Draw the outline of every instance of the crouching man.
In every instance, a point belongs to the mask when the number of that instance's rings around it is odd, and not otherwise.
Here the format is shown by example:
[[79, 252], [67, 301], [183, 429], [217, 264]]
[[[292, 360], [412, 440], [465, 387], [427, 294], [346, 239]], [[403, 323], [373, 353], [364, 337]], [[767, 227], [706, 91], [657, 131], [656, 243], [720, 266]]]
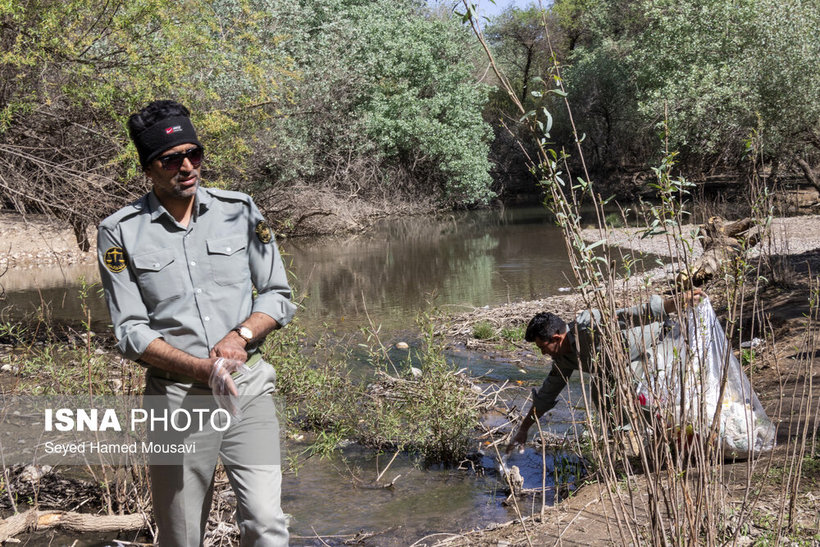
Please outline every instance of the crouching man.
[[[592, 405], [596, 408], [606, 404], [602, 399], [602, 393], [609, 383], [601, 354], [601, 342], [604, 335], [599, 329], [602, 317], [600, 310], [592, 309], [579, 313], [575, 320], [568, 324], [557, 315], [546, 312], [537, 313], [529, 322], [525, 335], [525, 341], [534, 342], [543, 355], [549, 355], [553, 360], [552, 369], [538, 391], [533, 390], [533, 401], [507, 448], [507, 453], [527, 442], [529, 428], [545, 413], [554, 407], [558, 397], [574, 371], [579, 370], [590, 375]], [[647, 304], [616, 310], [615, 315], [631, 367], [637, 378], [643, 375], [643, 366], [647, 359], [647, 352], [656, 347], [664, 331], [663, 324], [675, 307], [675, 299], [653, 295]], [[706, 295], [699, 288], [685, 294], [684, 302], [694, 306]]]

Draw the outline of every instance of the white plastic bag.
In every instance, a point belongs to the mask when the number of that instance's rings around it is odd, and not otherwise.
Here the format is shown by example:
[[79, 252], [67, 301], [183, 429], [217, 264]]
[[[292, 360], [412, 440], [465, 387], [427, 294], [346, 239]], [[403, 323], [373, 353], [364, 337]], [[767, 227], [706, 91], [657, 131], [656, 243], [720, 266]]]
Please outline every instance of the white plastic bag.
[[224, 358], [219, 358], [213, 363], [209, 378], [208, 384], [219, 407], [227, 411], [234, 417], [236, 422], [242, 419], [242, 411], [239, 403], [235, 384], [231, 375], [235, 372], [246, 373], [250, 373], [250, 368], [242, 361]]
[[[719, 410], [719, 438], [725, 457], [742, 458], [772, 450], [775, 440], [775, 427], [766, 414], [739, 362], [728, 347], [728, 341], [709, 301], [706, 297], [693, 309], [688, 309], [684, 332], [680, 324], [675, 324], [671, 332], [658, 345], [654, 354], [654, 362], [649, 364], [650, 375], [638, 386], [638, 400], [654, 407], [653, 411], [670, 425], [702, 437], [707, 434], [717, 411]], [[722, 397], [720, 391], [725, 371], [726, 383]]]

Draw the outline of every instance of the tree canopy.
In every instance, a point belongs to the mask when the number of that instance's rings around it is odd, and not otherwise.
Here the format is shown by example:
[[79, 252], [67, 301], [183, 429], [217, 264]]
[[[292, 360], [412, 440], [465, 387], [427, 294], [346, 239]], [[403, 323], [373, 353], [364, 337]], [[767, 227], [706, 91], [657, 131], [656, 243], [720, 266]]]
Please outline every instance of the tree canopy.
[[87, 0], [0, 2], [0, 71], [4, 83], [0, 90], [0, 199], [21, 211], [49, 212], [78, 225], [97, 220], [123, 203], [123, 198], [134, 194], [138, 173], [135, 150], [126, 137], [125, 124], [128, 115], [155, 98], [173, 98], [188, 105], [201, 132], [208, 136], [210, 165], [221, 177], [235, 173], [248, 146], [248, 137], [270, 114], [258, 105], [280, 101], [290, 62], [278, 52], [276, 27], [261, 1], [172, 2], [168, 0], [136, 0], [129, 2], [92, 2]]
[[471, 38], [456, 19], [433, 17], [420, 1], [294, 0], [142, 0], [102, 2], [83, 0], [40, 0], [21, 2], [0, 1], [0, 75], [0, 200], [20, 211], [48, 212], [75, 223], [94, 222], [143, 189], [134, 151], [124, 131], [127, 116], [155, 98], [172, 98], [188, 106], [208, 150], [207, 181], [225, 187], [244, 187], [263, 194], [270, 186], [314, 186], [332, 189], [421, 193], [451, 204], [485, 203], [491, 196], [488, 158], [489, 132], [480, 115], [488, 90], [475, 82], [463, 53]]
[[487, 156], [491, 132], [480, 116], [489, 88], [476, 83], [472, 75], [472, 65], [463, 53], [472, 46], [472, 38], [456, 19], [432, 17], [422, 2], [410, 0], [378, 0], [367, 2], [332, 0], [305, 0], [292, 3], [284, 18], [290, 29], [289, 40], [283, 45], [296, 62], [300, 74], [293, 100], [303, 108], [287, 122], [289, 150], [273, 156], [269, 165], [277, 182], [298, 179], [320, 184], [330, 181], [355, 193], [401, 192], [439, 194], [446, 202], [460, 204], [485, 203], [492, 195]]
[[[527, 75], [520, 60], [510, 61], [506, 52], [519, 43], [521, 33], [527, 33], [538, 9], [509, 10], [488, 29], [505, 70], [512, 74], [512, 80], [537, 77], [548, 83], [559, 66], [579, 131], [587, 137], [583, 145], [589, 161], [600, 173], [653, 163], [660, 151], [659, 126], [666, 120], [670, 147], [680, 152], [681, 164], [693, 175], [737, 169], [745, 153], [747, 142], [753, 130], [762, 138], [764, 158], [785, 168], [813, 169], [818, 174], [820, 143], [820, 38], [816, 32], [820, 19], [820, 4], [804, 0], [697, 0], [556, 0], [543, 16], [557, 63], [536, 64], [537, 70]], [[553, 135], [560, 145], [572, 137], [558, 130]], [[560, 110], [545, 97], [540, 104]]]
[[[311, 204], [321, 196], [368, 200], [423, 199], [452, 206], [484, 204], [515, 179], [527, 179], [526, 152], [516, 141], [518, 114], [505, 96], [478, 82], [487, 71], [474, 62], [477, 45], [460, 17], [420, 0], [120, 0], [100, 3], [87, 0], [0, 1], [0, 199], [5, 207], [54, 214], [78, 226], [96, 221], [145, 188], [124, 126], [127, 116], [155, 98], [173, 98], [189, 106], [208, 149], [207, 182], [251, 191], [279, 214], [289, 216], [294, 194]], [[764, 158], [784, 172], [802, 173], [820, 189], [820, 18], [820, 5], [810, 0], [556, 0], [547, 8], [508, 9], [489, 23], [485, 34], [526, 109], [550, 113], [551, 137], [558, 147], [573, 145], [562, 97], [552, 94], [559, 68], [589, 165], [600, 174], [623, 173], [653, 165], [661, 151], [660, 126], [669, 127], [668, 138], [690, 176], [736, 169], [743, 159], [751, 132], [762, 138]], [[296, 216], [282, 222], [298, 225]]]

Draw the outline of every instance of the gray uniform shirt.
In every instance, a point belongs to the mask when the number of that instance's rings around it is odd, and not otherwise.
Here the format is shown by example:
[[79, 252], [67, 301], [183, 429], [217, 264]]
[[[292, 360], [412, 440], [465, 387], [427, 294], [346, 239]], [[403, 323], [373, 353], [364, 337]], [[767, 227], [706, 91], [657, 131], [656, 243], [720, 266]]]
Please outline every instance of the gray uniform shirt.
[[[196, 195], [192, 217], [187, 228], [180, 225], [160, 203], [153, 191], [105, 219], [98, 229], [98, 258], [102, 281], [119, 349], [126, 358], [137, 360], [153, 340], [161, 337], [172, 346], [199, 358], [207, 358], [211, 348], [230, 331], [254, 312], [264, 312], [283, 326], [291, 320], [295, 310], [281, 257], [271, 231], [251, 198], [241, 193], [200, 187]], [[258, 295], [253, 298], [254, 286]]]
[[[533, 392], [533, 405], [539, 414], [547, 411], [555, 406], [557, 398], [566, 385], [569, 378], [575, 370], [582, 369], [586, 374], [592, 371], [591, 365], [597, 351], [595, 337], [602, 335], [596, 332], [595, 324], [601, 322], [601, 313], [596, 309], [582, 311], [578, 314], [575, 321], [569, 324], [569, 338], [572, 349], [569, 354], [561, 355], [553, 359], [553, 367], [539, 390]], [[658, 295], [653, 295], [647, 304], [616, 310], [616, 317], [624, 339], [633, 372], [637, 378], [643, 377], [645, 363], [650, 362], [649, 355], [655, 350], [663, 332], [663, 323], [668, 317], [663, 307], [664, 299]]]

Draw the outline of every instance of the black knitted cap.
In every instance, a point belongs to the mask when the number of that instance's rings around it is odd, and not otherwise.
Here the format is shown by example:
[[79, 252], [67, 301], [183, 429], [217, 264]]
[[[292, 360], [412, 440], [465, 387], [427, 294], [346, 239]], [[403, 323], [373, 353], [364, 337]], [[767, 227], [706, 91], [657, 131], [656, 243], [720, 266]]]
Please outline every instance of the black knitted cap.
[[145, 168], [155, 159], [165, 151], [180, 144], [191, 143], [202, 147], [190, 118], [183, 116], [176, 116], [163, 119], [148, 127], [134, 137], [134, 143], [137, 149], [141, 166]]

